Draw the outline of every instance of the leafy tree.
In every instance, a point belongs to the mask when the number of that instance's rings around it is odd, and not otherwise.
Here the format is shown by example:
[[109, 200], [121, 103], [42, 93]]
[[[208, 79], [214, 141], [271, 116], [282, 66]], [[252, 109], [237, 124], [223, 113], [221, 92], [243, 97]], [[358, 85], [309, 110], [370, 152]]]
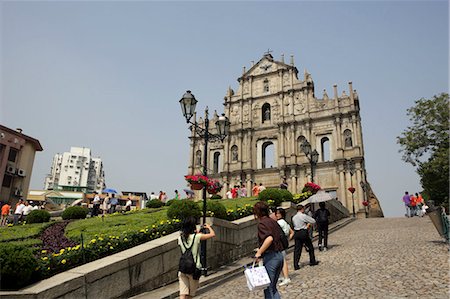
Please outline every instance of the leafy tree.
[[438, 204], [443, 204], [448, 206], [449, 190], [449, 96], [446, 92], [429, 99], [422, 99], [415, 101], [415, 106], [408, 109], [407, 113], [412, 123], [397, 139], [401, 147], [400, 152], [403, 153], [402, 159], [406, 162], [418, 167], [417, 172], [421, 178], [421, 182], [425, 195]]

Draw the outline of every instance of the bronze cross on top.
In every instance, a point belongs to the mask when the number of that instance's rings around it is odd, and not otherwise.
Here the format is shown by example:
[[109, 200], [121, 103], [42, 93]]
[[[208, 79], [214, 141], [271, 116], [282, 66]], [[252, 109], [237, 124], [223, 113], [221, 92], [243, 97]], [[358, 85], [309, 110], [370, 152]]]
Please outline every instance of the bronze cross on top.
[[269, 47], [267, 51], [267, 52], [264, 53], [264, 55], [267, 55], [273, 52], [272, 49], [271, 51]]

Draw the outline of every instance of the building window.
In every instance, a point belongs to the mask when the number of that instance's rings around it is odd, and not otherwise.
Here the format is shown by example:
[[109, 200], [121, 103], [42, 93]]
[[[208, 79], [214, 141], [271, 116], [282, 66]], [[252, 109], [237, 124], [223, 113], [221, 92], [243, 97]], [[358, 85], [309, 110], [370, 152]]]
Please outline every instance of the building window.
[[348, 148], [346, 147], [351, 147], [353, 146], [352, 141], [352, 134], [351, 130], [347, 129], [344, 132], [344, 139], [345, 147]]
[[262, 146], [262, 168], [272, 168], [275, 163], [275, 156], [274, 149], [274, 145], [273, 143], [269, 141], [270, 142], [265, 142]]
[[17, 150], [13, 148], [11, 148], [9, 152], [8, 159], [8, 161], [12, 162], [16, 162], [17, 154], [18, 154], [18, 150]]
[[12, 184], [13, 177], [7, 174], [5, 174], [4, 177], [2, 184], [2, 187], [10, 188], [11, 186], [11, 182]]
[[321, 140], [321, 154], [322, 160], [323, 162], [331, 160], [330, 159], [330, 142], [328, 137], [323, 137]]
[[270, 89], [269, 87], [269, 83], [268, 79], [265, 79], [263, 82], [263, 91], [264, 93], [268, 93]]
[[238, 147], [235, 145], [233, 145], [231, 149], [231, 158], [233, 159], [230, 159], [234, 162], [238, 161]]
[[266, 121], [270, 121], [271, 117], [271, 108], [270, 104], [266, 103], [262, 106], [262, 123], [264, 123]]
[[215, 152], [214, 154], [213, 171], [215, 173], [219, 173], [220, 167], [220, 152]]

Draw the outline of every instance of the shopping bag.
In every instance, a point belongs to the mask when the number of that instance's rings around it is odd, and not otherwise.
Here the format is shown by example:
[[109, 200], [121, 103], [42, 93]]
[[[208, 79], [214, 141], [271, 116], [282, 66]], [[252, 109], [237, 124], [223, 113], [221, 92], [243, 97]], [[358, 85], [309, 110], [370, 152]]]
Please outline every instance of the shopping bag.
[[247, 281], [247, 285], [250, 291], [258, 290], [267, 288], [270, 284], [271, 282], [269, 276], [265, 267], [263, 266], [255, 267], [255, 262], [251, 267], [247, 267], [244, 271], [245, 276]]

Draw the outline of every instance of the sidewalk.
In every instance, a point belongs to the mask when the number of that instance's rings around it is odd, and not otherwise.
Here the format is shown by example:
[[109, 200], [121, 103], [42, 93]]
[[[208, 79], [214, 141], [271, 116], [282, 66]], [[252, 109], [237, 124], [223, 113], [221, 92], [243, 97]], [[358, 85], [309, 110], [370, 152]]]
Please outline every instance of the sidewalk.
[[[251, 264], [254, 260], [250, 257], [246, 257], [227, 265], [214, 270], [209, 271], [209, 275], [206, 277], [201, 276], [200, 285], [196, 295], [201, 294], [239, 275], [243, 275], [243, 265]], [[178, 298], [179, 288], [179, 283], [177, 281], [163, 287], [128, 298], [131, 299], [153, 299], [157, 298], [168, 299]], [[356, 219], [350, 217], [341, 220], [329, 225], [329, 234], [345, 226]], [[294, 242], [292, 239], [287, 252], [289, 253], [294, 250]], [[317, 239], [317, 234], [315, 231], [313, 240]]]

